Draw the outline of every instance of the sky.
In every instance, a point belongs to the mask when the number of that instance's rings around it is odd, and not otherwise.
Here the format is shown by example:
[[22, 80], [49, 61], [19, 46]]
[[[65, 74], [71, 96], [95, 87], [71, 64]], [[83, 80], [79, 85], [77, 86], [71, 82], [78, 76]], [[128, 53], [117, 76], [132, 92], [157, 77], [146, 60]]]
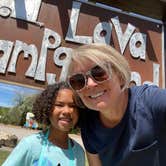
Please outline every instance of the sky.
[[2, 83], [0, 81], [0, 106], [6, 107], [10, 107], [14, 106], [15, 102], [14, 101], [14, 97], [15, 99], [16, 95], [20, 94], [24, 96], [27, 95], [31, 95], [36, 94], [40, 92], [39, 90], [25, 87], [21, 86], [14, 85], [10, 84]]

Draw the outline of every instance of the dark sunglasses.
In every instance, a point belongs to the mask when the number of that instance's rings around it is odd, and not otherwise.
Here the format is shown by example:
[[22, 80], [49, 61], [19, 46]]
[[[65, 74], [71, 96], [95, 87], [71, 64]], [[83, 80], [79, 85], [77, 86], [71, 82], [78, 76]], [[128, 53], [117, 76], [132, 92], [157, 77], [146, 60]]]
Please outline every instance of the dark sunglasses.
[[73, 90], [79, 91], [81, 90], [86, 86], [87, 82], [87, 77], [91, 77], [94, 81], [98, 83], [102, 83], [104, 81], [108, 80], [110, 78], [106, 70], [105, 70], [101, 67], [98, 65], [95, 66], [85, 73], [79, 73], [69, 76], [68, 80], [69, 84]]

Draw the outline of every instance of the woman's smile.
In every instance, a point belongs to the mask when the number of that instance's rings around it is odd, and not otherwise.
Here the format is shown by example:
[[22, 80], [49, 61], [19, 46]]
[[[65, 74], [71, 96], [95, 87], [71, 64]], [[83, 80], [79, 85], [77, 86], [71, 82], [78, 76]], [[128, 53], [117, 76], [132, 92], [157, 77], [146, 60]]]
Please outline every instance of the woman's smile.
[[89, 95], [89, 98], [95, 99], [99, 97], [103, 96], [106, 91], [101, 91], [103, 92], [98, 92], [92, 95]]

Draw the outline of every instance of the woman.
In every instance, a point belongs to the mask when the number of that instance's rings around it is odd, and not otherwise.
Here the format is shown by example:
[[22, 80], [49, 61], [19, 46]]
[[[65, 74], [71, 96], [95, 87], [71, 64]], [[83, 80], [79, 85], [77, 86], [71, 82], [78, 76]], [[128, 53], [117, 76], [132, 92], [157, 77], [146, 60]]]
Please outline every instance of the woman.
[[166, 90], [159, 89], [158, 87], [145, 85], [141, 86], [133, 86], [129, 88], [130, 76], [130, 69], [128, 64], [124, 57], [113, 48], [111, 46], [99, 44], [92, 44], [88, 45], [85, 45], [78, 48], [73, 51], [71, 64], [70, 64], [68, 81], [70, 85], [78, 94], [87, 108], [84, 112], [84, 118], [81, 123], [81, 133], [84, 145], [87, 151], [90, 166], [148, 166], [164, 166], [166, 163], [165, 151], [166, 153]]
[[70, 166], [68, 165], [75, 166], [85, 166], [85, 159], [84, 152], [82, 148], [79, 144], [69, 137], [69, 131], [77, 124], [79, 115], [78, 110], [75, 103], [76, 99], [75, 95], [67, 83], [61, 82], [63, 83], [58, 83], [53, 85], [49, 85], [37, 98], [35, 102], [33, 107], [33, 111], [36, 119], [39, 123], [44, 125], [44, 131], [39, 133], [34, 134], [23, 139], [16, 147], [4, 163], [3, 166]]

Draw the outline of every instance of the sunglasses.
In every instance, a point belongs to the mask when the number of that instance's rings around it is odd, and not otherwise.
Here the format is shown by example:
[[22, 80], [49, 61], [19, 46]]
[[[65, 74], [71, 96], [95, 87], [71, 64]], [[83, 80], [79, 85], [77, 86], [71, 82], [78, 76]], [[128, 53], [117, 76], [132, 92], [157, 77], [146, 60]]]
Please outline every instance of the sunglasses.
[[105, 81], [110, 79], [110, 77], [107, 72], [107, 71], [103, 69], [103, 68], [98, 65], [95, 66], [85, 73], [78, 73], [71, 76], [69, 76], [68, 80], [69, 84], [73, 90], [79, 91], [83, 89], [85, 87], [86, 87], [87, 82], [87, 78], [90, 77], [96, 82], [99, 83], [101, 83]]

